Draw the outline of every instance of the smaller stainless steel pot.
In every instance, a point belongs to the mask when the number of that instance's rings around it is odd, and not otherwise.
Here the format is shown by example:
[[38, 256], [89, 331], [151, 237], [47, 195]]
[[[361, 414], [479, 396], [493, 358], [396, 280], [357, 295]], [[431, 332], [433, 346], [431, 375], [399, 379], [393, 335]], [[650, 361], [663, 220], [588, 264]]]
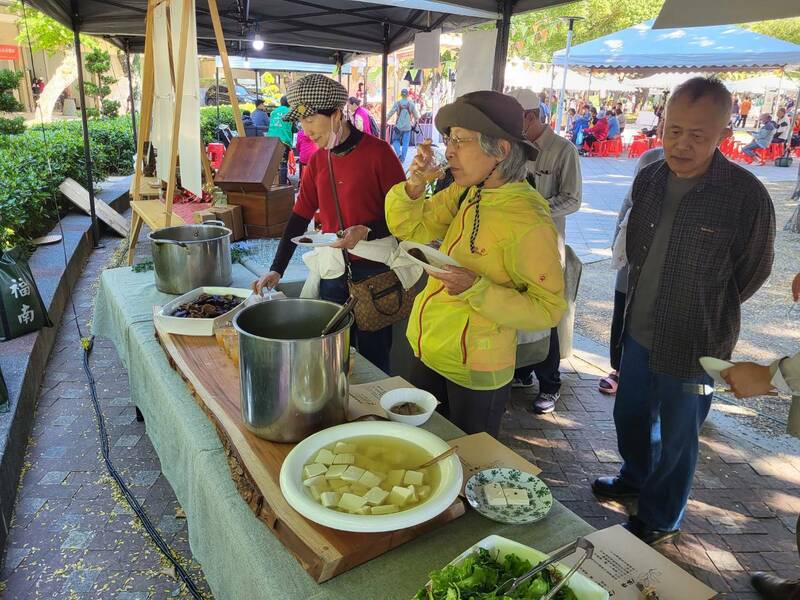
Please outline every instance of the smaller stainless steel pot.
[[228, 287], [232, 282], [230, 243], [231, 231], [220, 221], [207, 221], [203, 224], [174, 226], [158, 230], [150, 233], [156, 285], [157, 289], [168, 294], [183, 294], [199, 287], [207, 286]]

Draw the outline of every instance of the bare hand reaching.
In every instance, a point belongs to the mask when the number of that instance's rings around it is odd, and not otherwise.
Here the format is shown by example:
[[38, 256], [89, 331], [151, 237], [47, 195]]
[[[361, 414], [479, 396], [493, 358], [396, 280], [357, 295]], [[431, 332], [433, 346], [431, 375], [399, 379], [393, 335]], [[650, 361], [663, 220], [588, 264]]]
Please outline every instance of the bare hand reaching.
[[257, 295], [261, 295], [263, 289], [266, 288], [270, 290], [275, 288], [280, 280], [281, 275], [275, 271], [271, 271], [266, 273], [260, 278], [252, 283], [251, 286], [253, 290]]

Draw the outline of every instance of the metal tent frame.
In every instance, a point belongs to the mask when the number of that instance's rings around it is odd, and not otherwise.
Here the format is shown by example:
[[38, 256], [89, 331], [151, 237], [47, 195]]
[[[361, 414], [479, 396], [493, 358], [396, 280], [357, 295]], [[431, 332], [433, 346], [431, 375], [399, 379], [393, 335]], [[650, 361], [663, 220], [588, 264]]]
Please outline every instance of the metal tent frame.
[[[504, 68], [507, 57], [511, 15], [565, 3], [570, 0], [352, 0], [221, 0], [217, 24], [208, 0], [197, 0], [196, 12], [198, 53], [240, 54], [247, 52], [248, 57], [294, 60], [341, 65], [356, 54], [382, 54], [382, 102], [381, 128], [386, 131], [388, 54], [412, 42], [416, 33], [440, 29], [447, 31], [494, 20], [498, 29], [492, 89], [503, 91], [504, 85]], [[74, 31], [76, 55], [81, 56], [80, 33], [101, 37], [129, 52], [142, 52], [145, 46], [145, 24], [149, 0], [26, 0], [28, 4], [56, 19]], [[95, 243], [100, 239], [95, 210], [84, 90], [82, 83], [79, 90], [84, 133], [84, 148], [87, 159], [87, 179]], [[265, 39], [263, 50], [256, 51], [249, 47], [256, 32]], [[218, 32], [214, 30], [220, 27], [225, 47], [217, 46]], [[79, 59], [79, 71], [82, 79], [82, 64]]]

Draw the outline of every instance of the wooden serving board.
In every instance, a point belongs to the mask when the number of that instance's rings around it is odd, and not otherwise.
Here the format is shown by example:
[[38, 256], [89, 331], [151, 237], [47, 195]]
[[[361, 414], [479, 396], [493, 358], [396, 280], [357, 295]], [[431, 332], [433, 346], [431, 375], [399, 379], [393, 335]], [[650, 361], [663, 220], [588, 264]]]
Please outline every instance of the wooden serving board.
[[322, 582], [368, 561], [464, 514], [465, 506], [460, 497], [444, 512], [434, 519], [418, 526], [392, 532], [363, 534], [334, 530], [309, 521], [296, 512], [285, 500], [280, 490], [279, 475], [282, 462], [294, 445], [269, 442], [250, 433], [243, 424], [240, 413], [240, 389], [239, 370], [217, 344], [215, 337], [203, 337], [172, 335], [159, 330], [156, 323], [156, 335], [169, 357], [171, 366], [181, 374], [199, 405], [214, 423], [226, 452], [234, 483], [256, 516], [266, 524], [308, 573], [318, 582]]

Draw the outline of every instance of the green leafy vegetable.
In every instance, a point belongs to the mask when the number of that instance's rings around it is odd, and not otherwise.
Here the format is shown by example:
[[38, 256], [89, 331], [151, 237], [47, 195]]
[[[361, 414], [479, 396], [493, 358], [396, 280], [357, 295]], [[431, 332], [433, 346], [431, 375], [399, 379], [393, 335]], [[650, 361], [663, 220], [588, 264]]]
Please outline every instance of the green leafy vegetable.
[[[531, 570], [533, 566], [531, 562], [513, 554], [506, 555], [502, 561], [485, 549], [479, 547], [476, 551], [458, 564], [448, 565], [441, 569], [430, 573], [430, 583], [418, 591], [412, 600], [540, 600], [560, 579], [560, 574], [553, 570], [547, 569], [519, 587], [511, 594], [498, 594], [497, 590], [509, 588], [505, 584]], [[577, 600], [575, 594], [568, 586], [564, 586], [556, 596], [556, 600]]]

